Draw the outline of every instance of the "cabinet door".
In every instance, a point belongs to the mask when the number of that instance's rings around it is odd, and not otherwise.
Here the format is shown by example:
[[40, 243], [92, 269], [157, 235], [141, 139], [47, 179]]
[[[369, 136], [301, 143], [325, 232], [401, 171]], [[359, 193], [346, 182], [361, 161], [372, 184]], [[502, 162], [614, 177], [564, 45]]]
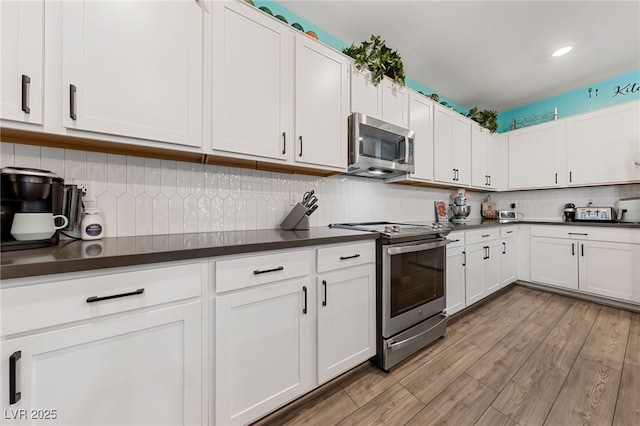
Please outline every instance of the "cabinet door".
[[471, 185], [476, 187], [487, 188], [489, 184], [489, 179], [487, 169], [487, 132], [479, 126], [473, 125], [471, 128]]
[[303, 34], [296, 37], [295, 98], [295, 155], [296, 161], [346, 170], [348, 102], [348, 88], [349, 68], [346, 59], [341, 53], [321, 44]]
[[409, 116], [409, 128], [415, 132], [414, 147], [415, 172], [411, 174], [412, 178], [429, 181], [433, 181], [433, 168], [434, 164], [433, 151], [433, 112], [434, 108], [433, 104], [422, 95], [411, 93], [410, 97]]
[[552, 122], [510, 132], [508, 141], [509, 151], [509, 189], [519, 189], [553, 187], [560, 187], [564, 176], [561, 165], [564, 142], [564, 122]]
[[202, 133], [202, 11], [196, 2], [167, 1], [163, 2], [134, 1], [116, 2], [86, 0], [63, 3], [62, 67], [63, 71], [63, 125], [68, 128], [199, 147]]
[[501, 288], [517, 280], [517, 266], [518, 259], [516, 238], [508, 238], [502, 240], [500, 244], [501, 254], [500, 270], [501, 272], [500, 278], [501, 284]]
[[486, 173], [488, 176], [488, 183], [487, 188], [492, 189], [498, 189], [501, 181], [500, 168], [500, 141], [497, 136], [491, 134], [487, 131], [485, 131], [486, 135]]
[[639, 102], [636, 101], [599, 111], [570, 118], [567, 121], [567, 168], [569, 185], [624, 183], [640, 179], [640, 168], [635, 165], [634, 160], [640, 158]]
[[376, 86], [372, 83], [370, 71], [358, 70], [355, 65], [351, 64], [351, 85], [350, 89], [351, 93], [351, 112], [359, 112], [378, 119], [382, 119], [382, 93], [380, 85]]
[[376, 325], [375, 314], [376, 308], [375, 265], [371, 264], [362, 267], [352, 268], [331, 274], [327, 274], [317, 278], [318, 321], [317, 325], [318, 335], [318, 384], [321, 384], [374, 356], [376, 352]]
[[293, 36], [290, 30], [263, 13], [238, 3], [228, 2], [213, 2], [213, 38], [212, 42], [213, 60], [213, 149], [284, 160], [293, 156], [286, 145], [289, 139], [294, 139], [291, 129], [291, 72], [292, 64], [291, 45]]
[[405, 128], [409, 128], [409, 93], [406, 87], [399, 85], [392, 80], [386, 77], [381, 81], [382, 103], [382, 117], [383, 121]]
[[447, 248], [446, 291], [446, 312], [450, 315], [455, 313], [465, 308], [465, 251], [464, 247], [456, 247], [452, 249]]
[[314, 386], [315, 344], [315, 287], [307, 278], [217, 297], [215, 303], [215, 424], [226, 425], [247, 424], [275, 408], [310, 390]]
[[0, 66], [0, 76], [1, 80], [0, 93], [0, 118], [4, 119], [38, 124], [42, 124], [44, 55], [44, 25], [43, 16], [44, 2], [40, 0], [33, 1], [1, 1], [0, 6], [0, 12], [1, 24], [0, 28], [2, 59]]
[[531, 237], [531, 281], [578, 290], [578, 246], [576, 240], [541, 237]]
[[457, 172], [455, 183], [461, 185], [471, 185], [471, 125], [468, 119], [456, 113], [452, 112], [454, 114], [453, 129], [452, 154], [453, 165]]
[[502, 246], [497, 239], [486, 244], [487, 255], [484, 260], [483, 269], [485, 295], [488, 295], [496, 291], [501, 288], [501, 273], [500, 269], [501, 255], [502, 257], [501, 250]]
[[581, 291], [587, 292], [632, 302], [640, 302], [640, 245], [594, 241], [580, 241], [579, 274], [579, 287]]
[[466, 306], [469, 306], [485, 297], [486, 295], [484, 281], [484, 264], [486, 252], [483, 244], [475, 244], [465, 247], [466, 256], [465, 279], [465, 296]]
[[442, 182], [455, 183], [456, 174], [454, 168], [452, 157], [453, 150], [452, 145], [454, 136], [453, 131], [453, 124], [454, 118], [450, 111], [436, 105], [434, 112], [434, 157], [433, 161], [434, 165], [434, 180]]
[[[47, 410], [55, 410], [55, 417], [40, 421], [68, 425], [94, 425], [103, 424], [136, 425], [144, 424], [171, 425], [202, 424], [202, 377], [201, 312], [200, 301], [124, 317], [113, 318], [38, 335], [7, 341], [2, 346], [2, 380], [9, 380], [10, 356], [18, 353], [16, 387], [22, 398], [16, 404], [10, 405], [5, 382], [1, 388], [3, 412], [15, 417], [17, 408], [25, 409], [27, 419], [32, 419], [35, 410], [36, 415], [45, 415]], [[25, 425], [37, 422], [25, 421]]]

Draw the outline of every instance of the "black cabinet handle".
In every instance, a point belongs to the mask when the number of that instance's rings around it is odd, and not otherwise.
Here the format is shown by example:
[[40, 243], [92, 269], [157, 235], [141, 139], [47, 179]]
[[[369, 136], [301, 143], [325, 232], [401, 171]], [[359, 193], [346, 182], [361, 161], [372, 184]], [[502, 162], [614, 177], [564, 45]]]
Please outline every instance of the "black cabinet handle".
[[21, 400], [21, 392], [17, 392], [17, 362], [21, 357], [21, 351], [16, 351], [10, 356], [9, 363], [9, 400], [11, 406]]
[[303, 138], [304, 137], [300, 136], [299, 137], [300, 146], [299, 157], [302, 157], [303, 155]]
[[504, 242], [502, 242], [503, 247], [503, 251], [502, 254], [506, 254], [506, 243]]
[[488, 237], [491, 235], [489, 234], [483, 234], [482, 236], [483, 238]]
[[92, 303], [100, 301], [118, 298], [142, 294], [144, 293], [144, 288], [140, 288], [142, 289], [137, 289], [136, 291], [107, 296], [102, 297], [94, 296], [87, 298], [86, 301], [88, 303]]
[[493, 185], [492, 184], [491, 176], [489, 174], [488, 179], [489, 177], [489, 186]]
[[282, 153], [283, 155], [286, 154], [286, 132], [284, 132], [282, 133], [283, 141], [283, 148]]
[[77, 90], [75, 85], [71, 84], [70, 87], [70, 117], [73, 121], [77, 119], [76, 112], [76, 92]]
[[575, 235], [588, 236], [588, 233], [575, 233], [569, 232], [568, 235]]
[[280, 271], [284, 270], [284, 266], [280, 266], [272, 269], [262, 270], [254, 270], [252, 274], [257, 275], [272, 272]]
[[360, 257], [360, 254], [354, 254], [356, 255], [348, 256], [342, 256], [341, 255], [340, 260], [344, 260], [356, 258]]
[[487, 246], [487, 259], [490, 259], [490, 248], [491, 247]]
[[555, 173], [555, 184], [558, 184], [558, 173]]
[[575, 243], [572, 243], [572, 256], [576, 255], [575, 254]]
[[305, 286], [303, 286], [304, 301], [303, 310], [303, 314], [307, 314], [307, 287]]
[[324, 280], [322, 281], [323, 287], [323, 299], [322, 304], [323, 306], [327, 306], [327, 284], [326, 280]]
[[30, 84], [31, 80], [30, 77], [26, 75], [22, 75], [22, 86], [21, 103], [21, 107], [22, 111], [28, 114], [30, 113], [29, 101], [30, 95]]
[[584, 257], [584, 244], [581, 244], [581, 256]]
[[505, 233], [509, 234], [515, 232], [513, 231], [508, 231]]
[[572, 180], [572, 173], [570, 170], [569, 175], [569, 181], [571, 184]]
[[456, 168], [452, 169], [453, 173], [453, 177], [452, 180], [455, 181], [456, 179], [456, 169], [454, 169]]
[[463, 256], [463, 261], [462, 266], [466, 266], [466, 251], [464, 251], [462, 252]]

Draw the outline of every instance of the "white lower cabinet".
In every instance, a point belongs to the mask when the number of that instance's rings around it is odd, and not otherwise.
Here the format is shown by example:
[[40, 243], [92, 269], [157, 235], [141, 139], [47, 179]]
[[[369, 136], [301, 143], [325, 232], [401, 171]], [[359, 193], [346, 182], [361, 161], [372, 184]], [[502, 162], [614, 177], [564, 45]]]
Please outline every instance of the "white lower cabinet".
[[490, 242], [470, 245], [466, 247], [466, 269], [465, 273], [466, 283], [466, 304], [468, 306], [482, 299], [500, 288], [500, 245], [499, 241], [495, 240]]
[[215, 425], [236, 425], [247, 424], [274, 409], [312, 389], [315, 383], [314, 373], [315, 357], [315, 286], [309, 277], [263, 286], [232, 294], [217, 296], [215, 305]]
[[8, 424], [32, 424], [91, 425], [105, 424], [130, 425], [202, 425], [202, 390], [201, 303], [197, 301], [176, 306], [72, 326], [59, 330], [3, 341], [1, 375], [4, 382], [0, 390], [4, 419]]
[[322, 384], [331, 379], [374, 356], [376, 352], [375, 317], [376, 309], [375, 264], [340, 270], [336, 272], [317, 277], [317, 325], [318, 357], [317, 362], [318, 384]]
[[450, 242], [447, 246], [446, 281], [446, 311], [450, 316], [466, 307], [465, 288], [465, 276], [466, 256], [464, 244], [464, 232], [453, 232], [447, 237]]
[[550, 227], [540, 226], [531, 228], [531, 280], [537, 282], [631, 302], [640, 302], [640, 232], [629, 230], [609, 230], [601, 228], [575, 227]]
[[518, 279], [518, 243], [516, 238], [517, 232], [517, 227], [513, 226], [500, 228], [501, 241], [500, 239], [501, 248], [500, 275], [501, 287], [505, 287]]

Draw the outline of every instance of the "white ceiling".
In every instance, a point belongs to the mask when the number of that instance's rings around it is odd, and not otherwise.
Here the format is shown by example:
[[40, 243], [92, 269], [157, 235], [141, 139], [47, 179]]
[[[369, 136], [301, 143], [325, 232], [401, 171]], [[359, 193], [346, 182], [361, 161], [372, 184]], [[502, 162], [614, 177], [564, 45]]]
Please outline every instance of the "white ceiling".
[[[369, 38], [371, 34], [380, 34], [390, 48], [397, 49], [403, 59], [406, 75], [462, 106], [506, 111], [640, 69], [640, 1], [425, 1], [356, 1], [279, 0], [280, 4], [347, 43], [358, 43]], [[551, 58], [551, 52], [567, 44], [575, 45], [574, 50], [563, 57]]]

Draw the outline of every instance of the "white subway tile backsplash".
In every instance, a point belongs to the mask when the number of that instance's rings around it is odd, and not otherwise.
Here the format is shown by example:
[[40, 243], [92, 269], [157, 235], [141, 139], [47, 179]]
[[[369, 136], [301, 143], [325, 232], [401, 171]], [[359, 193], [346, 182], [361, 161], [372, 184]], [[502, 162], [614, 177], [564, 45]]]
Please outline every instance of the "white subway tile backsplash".
[[[316, 190], [319, 208], [310, 219], [311, 226], [323, 226], [337, 222], [386, 220], [395, 221], [434, 221], [433, 200], [448, 201], [452, 190], [413, 187], [385, 184], [381, 181], [345, 176], [324, 178], [152, 159], [5, 143], [0, 143], [1, 166], [15, 166], [45, 168], [60, 174], [66, 179], [84, 179], [92, 181], [97, 207], [104, 210], [106, 236], [158, 235], [191, 232], [277, 228], [290, 209], [290, 195], [299, 202], [307, 190]], [[581, 206], [591, 201], [594, 205], [611, 206], [621, 197], [640, 196], [640, 184], [630, 185], [491, 193], [498, 209], [509, 210], [511, 202], [530, 219], [561, 219], [563, 205], [569, 201]], [[480, 205], [487, 194], [473, 192], [470, 201], [472, 208], [471, 218], [480, 218]]]

